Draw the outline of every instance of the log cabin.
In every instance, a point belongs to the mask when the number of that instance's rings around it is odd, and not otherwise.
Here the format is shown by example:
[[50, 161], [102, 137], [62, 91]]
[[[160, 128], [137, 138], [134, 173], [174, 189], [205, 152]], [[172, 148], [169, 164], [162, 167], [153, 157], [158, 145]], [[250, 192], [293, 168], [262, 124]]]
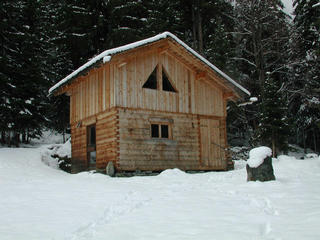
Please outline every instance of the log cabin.
[[70, 117], [72, 156], [72, 173], [83, 171], [90, 170], [104, 171], [108, 163], [112, 162], [117, 172], [138, 171], [160, 171], [170, 168], [178, 168], [182, 170], [227, 170], [227, 160], [226, 105], [229, 100], [235, 100], [250, 95], [248, 91], [200, 55], [174, 35], [167, 31], [153, 37], [123, 46], [104, 51], [76, 70], [48, 90], [50, 95], [67, 94], [70, 98]]

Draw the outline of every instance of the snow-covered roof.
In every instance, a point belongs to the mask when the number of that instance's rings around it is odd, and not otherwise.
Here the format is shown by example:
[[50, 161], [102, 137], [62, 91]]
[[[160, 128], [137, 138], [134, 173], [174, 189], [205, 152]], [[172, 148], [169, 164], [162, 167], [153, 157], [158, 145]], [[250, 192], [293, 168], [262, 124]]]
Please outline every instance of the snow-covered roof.
[[111, 49], [105, 51], [96, 56], [86, 63], [67, 76], [49, 89], [49, 94], [51, 94], [60, 87], [67, 83], [69, 81], [74, 78], [80, 73], [93, 65], [101, 60], [105, 63], [110, 61], [113, 55], [126, 51], [145, 45], [151, 43], [161, 40], [161, 39], [170, 38], [174, 40], [183, 47], [189, 52], [204, 63], [243, 92], [250, 96], [250, 92], [235, 81], [210, 62], [195, 51], [176, 36], [169, 32], [165, 32], [149, 38], [132, 43], [126, 45]]

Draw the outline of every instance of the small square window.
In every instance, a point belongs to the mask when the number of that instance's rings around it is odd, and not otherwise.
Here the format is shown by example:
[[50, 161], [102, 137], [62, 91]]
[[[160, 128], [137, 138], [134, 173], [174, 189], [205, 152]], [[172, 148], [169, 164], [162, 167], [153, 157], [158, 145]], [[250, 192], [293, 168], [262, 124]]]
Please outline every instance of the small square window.
[[169, 138], [169, 130], [168, 125], [161, 125], [161, 138]]
[[169, 139], [170, 137], [170, 128], [168, 124], [151, 124], [151, 137], [154, 138], [162, 138]]
[[157, 124], [151, 124], [151, 137], [154, 138], [159, 138], [159, 125]]

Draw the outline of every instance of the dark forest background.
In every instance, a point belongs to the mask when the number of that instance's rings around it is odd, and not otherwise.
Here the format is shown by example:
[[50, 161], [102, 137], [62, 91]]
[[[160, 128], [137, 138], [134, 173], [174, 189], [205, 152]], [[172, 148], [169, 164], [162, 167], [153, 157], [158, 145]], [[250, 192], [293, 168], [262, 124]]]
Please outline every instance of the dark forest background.
[[104, 50], [146, 38], [165, 31], [169, 31], [177, 36], [249, 90], [259, 100], [252, 104], [230, 103], [228, 107], [228, 131], [230, 144], [251, 146], [261, 144], [271, 146], [278, 151], [287, 151], [290, 142], [319, 151], [320, 145], [320, 82], [319, 78], [320, 44], [320, 7], [316, 5], [318, 0], [294, 0], [295, 11], [293, 18], [284, 13], [281, 0], [243, 0], [239, 1], [217, 0], [156, 0], [133, 0], [1, 0], [0, 5], [0, 134], [1, 144], [15, 145], [40, 136], [44, 128], [54, 129], [62, 133], [67, 132], [69, 115], [68, 96], [48, 97], [48, 89], [57, 82], [91, 58]]

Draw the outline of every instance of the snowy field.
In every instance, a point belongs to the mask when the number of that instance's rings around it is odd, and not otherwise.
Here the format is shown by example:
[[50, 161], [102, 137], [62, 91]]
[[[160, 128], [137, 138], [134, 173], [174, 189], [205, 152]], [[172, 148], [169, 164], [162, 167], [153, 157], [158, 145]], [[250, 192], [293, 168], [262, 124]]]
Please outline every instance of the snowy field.
[[245, 240], [275, 239], [282, 240], [320, 239], [320, 161], [318, 157], [299, 160], [293, 157], [281, 156], [273, 162], [277, 180], [270, 182], [246, 182], [245, 161], [237, 161], [235, 171], [188, 174], [176, 169], [165, 171], [158, 176], [122, 178], [111, 178], [101, 174], [83, 173], [71, 175], [43, 164], [40, 155], [47, 149], [43, 146], [34, 148], [0, 148], [0, 240], [51, 239], [121, 239], [125, 240], [144, 239], [149, 240], [163, 239], [167, 240], [174, 239], [184, 240], [193, 239]]

